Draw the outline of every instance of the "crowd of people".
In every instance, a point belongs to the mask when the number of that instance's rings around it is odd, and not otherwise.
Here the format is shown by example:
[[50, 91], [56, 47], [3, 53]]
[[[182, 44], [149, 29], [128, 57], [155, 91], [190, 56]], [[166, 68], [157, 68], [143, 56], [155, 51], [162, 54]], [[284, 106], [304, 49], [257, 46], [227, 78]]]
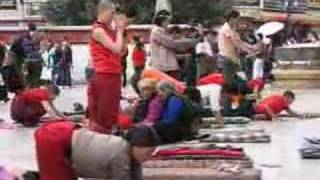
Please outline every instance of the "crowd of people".
[[[50, 121], [45, 123], [37, 129], [35, 135], [37, 159], [41, 180], [71, 180], [78, 177], [87, 178], [134, 180], [142, 179], [141, 163], [150, 157], [158, 145], [199, 138], [197, 132], [203, 117], [217, 117], [220, 127], [224, 126], [224, 117], [247, 117], [258, 120], [276, 120], [282, 111], [286, 111], [290, 114], [299, 117], [304, 116], [291, 110], [290, 106], [296, 98], [292, 91], [287, 91], [282, 95], [274, 95], [263, 99], [261, 93], [270, 76], [265, 76], [265, 64], [269, 63], [271, 56], [270, 38], [257, 33], [255, 44], [242, 41], [237, 31], [237, 25], [240, 14], [234, 10], [227, 12], [225, 16], [226, 22], [218, 32], [211, 29], [193, 28], [185, 32], [178, 27], [169, 27], [171, 14], [166, 11], [160, 11], [156, 15], [150, 37], [150, 64], [147, 64], [147, 52], [140, 38], [135, 36], [132, 57], [134, 68], [134, 73], [129, 82], [137, 94], [136, 98], [122, 97], [121, 92], [122, 86], [126, 85], [126, 76], [122, 77], [126, 62], [124, 62], [128, 53], [128, 42], [125, 30], [132, 20], [124, 15], [116, 15], [116, 6], [109, 0], [100, 0], [97, 11], [97, 19], [93, 25], [89, 43], [91, 67], [88, 71], [88, 104], [85, 123], [80, 125], [74, 123], [53, 105], [53, 101], [59, 93], [58, 85], [71, 86], [72, 51], [67, 42], [51, 44], [41, 52], [41, 36], [37, 35], [35, 26], [30, 26], [28, 35], [15, 41], [7, 52], [3, 55], [2, 74], [9, 91], [16, 93], [11, 106], [11, 115], [13, 120], [26, 126], [36, 126], [48, 111], [51, 115]], [[248, 58], [254, 59], [254, 66], [248, 79], [239, 75], [243, 63], [241, 54]], [[40, 79], [43, 66], [41, 54], [46, 52], [46, 68], [52, 70], [52, 81], [41, 84]], [[130, 105], [126, 108], [120, 107], [120, 100], [128, 101]], [[22, 67], [26, 67], [27, 75], [23, 74]]]

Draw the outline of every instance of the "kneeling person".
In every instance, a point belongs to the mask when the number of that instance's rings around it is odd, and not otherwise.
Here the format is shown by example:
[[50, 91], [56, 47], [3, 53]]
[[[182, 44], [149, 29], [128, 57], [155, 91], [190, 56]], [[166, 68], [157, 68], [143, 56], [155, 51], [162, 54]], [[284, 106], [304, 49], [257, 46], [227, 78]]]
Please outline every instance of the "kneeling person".
[[70, 122], [63, 121], [46, 124], [37, 130], [35, 134], [37, 157], [41, 180], [72, 180], [78, 178], [90, 178], [120, 180], [138, 180], [142, 179], [141, 163], [149, 158], [161, 141], [157, 133], [153, 128], [146, 126], [140, 126], [128, 132], [124, 138], [111, 135], [100, 134], [77, 126]]
[[40, 118], [47, 113], [54, 117], [61, 118], [65, 118], [56, 108], [53, 104], [54, 99], [61, 93], [58, 87], [54, 85], [49, 85], [41, 88], [28, 89], [21, 92], [17, 93], [12, 102], [11, 109], [11, 118], [18, 123], [20, 123], [26, 126], [33, 126], [40, 122]]

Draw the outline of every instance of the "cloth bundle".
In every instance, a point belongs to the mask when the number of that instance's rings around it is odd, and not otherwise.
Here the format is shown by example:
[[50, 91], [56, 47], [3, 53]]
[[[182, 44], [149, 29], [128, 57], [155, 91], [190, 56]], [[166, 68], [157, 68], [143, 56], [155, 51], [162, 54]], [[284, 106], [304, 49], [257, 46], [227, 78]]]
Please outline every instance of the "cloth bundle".
[[210, 142], [229, 143], [267, 143], [271, 142], [271, 138], [269, 134], [268, 134], [263, 130], [251, 130], [243, 129], [245, 130], [227, 131], [223, 131], [211, 132], [209, 137], [204, 139], [201, 139], [201, 142]]
[[320, 138], [305, 138], [305, 140], [303, 144], [303, 147], [299, 150], [302, 158], [309, 159], [320, 159]]

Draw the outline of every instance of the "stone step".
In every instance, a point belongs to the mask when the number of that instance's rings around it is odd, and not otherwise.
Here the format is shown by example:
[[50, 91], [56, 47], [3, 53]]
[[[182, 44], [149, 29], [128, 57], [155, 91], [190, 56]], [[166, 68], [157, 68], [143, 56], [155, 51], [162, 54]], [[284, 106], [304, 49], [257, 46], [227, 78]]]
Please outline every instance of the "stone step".
[[280, 88], [289, 89], [307, 89], [320, 88], [320, 70], [302, 69], [293, 69], [281, 70], [278, 69], [273, 71], [274, 75], [275, 75], [276, 79], [275, 85]]

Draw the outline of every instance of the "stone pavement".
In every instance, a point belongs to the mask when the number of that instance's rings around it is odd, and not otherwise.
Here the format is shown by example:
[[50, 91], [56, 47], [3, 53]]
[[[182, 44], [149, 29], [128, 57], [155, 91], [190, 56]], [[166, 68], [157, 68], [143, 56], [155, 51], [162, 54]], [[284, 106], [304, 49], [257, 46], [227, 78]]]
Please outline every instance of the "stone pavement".
[[[299, 148], [301, 140], [305, 135], [320, 136], [320, 119], [311, 120], [276, 122], [259, 122], [252, 125], [260, 128], [264, 128], [273, 135], [271, 144], [244, 144], [246, 152], [251, 156], [255, 163], [255, 167], [262, 170], [263, 174], [262, 180], [320, 180], [320, 160], [304, 160], [300, 159], [297, 149]], [[33, 129], [0, 130], [0, 165], [10, 165], [28, 169], [36, 169], [36, 162], [34, 154]], [[320, 101], [320, 90], [299, 90], [297, 93], [297, 101], [293, 107], [299, 111], [316, 112], [320, 112], [318, 104]], [[58, 108], [64, 111], [71, 110], [73, 102], [81, 102], [85, 104], [86, 100], [86, 90], [84, 86], [80, 86], [72, 89], [63, 89], [61, 97], [57, 100]], [[0, 118], [4, 118], [9, 121], [9, 114], [8, 110], [9, 106], [6, 104], [0, 104]]]

